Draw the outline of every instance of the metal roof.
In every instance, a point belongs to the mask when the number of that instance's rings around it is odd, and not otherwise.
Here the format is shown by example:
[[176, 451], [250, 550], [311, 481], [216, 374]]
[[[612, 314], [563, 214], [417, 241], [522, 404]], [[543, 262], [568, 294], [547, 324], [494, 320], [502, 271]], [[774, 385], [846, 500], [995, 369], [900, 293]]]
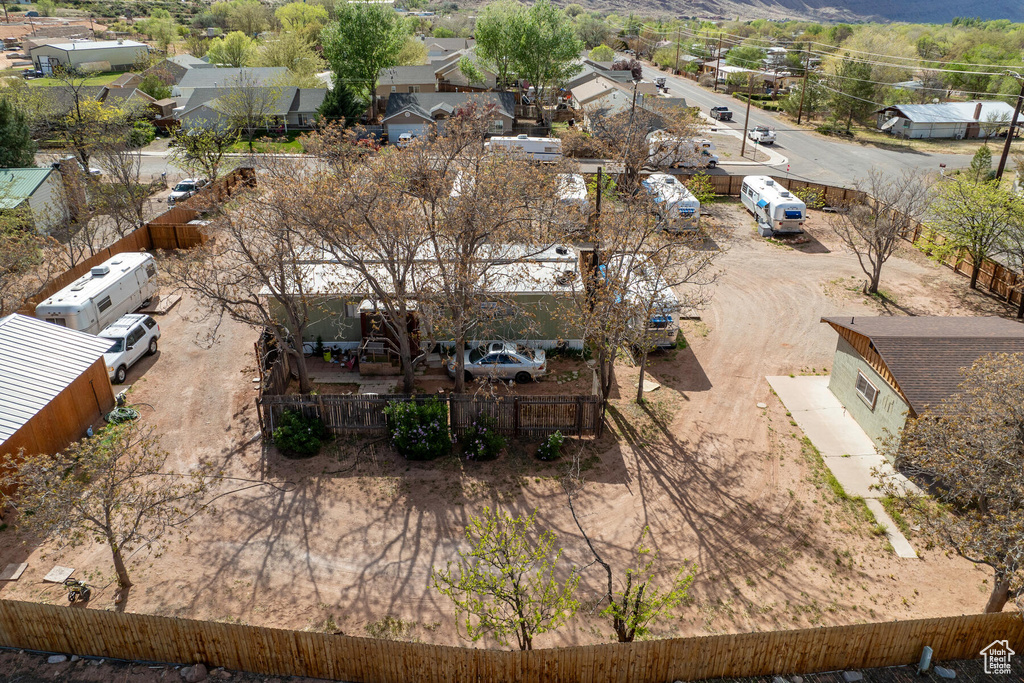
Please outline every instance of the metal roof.
[[288, 70], [284, 67], [245, 67], [241, 68], [223, 67], [214, 68], [194, 68], [187, 70], [177, 85], [181, 88], [202, 88], [237, 85], [271, 85], [288, 76]]
[[0, 319], [0, 443], [6, 441], [99, 359], [111, 343], [98, 337], [18, 314], [12, 314]]
[[148, 47], [146, 44], [134, 41], [128, 40], [119, 41], [115, 40], [109, 41], [95, 41], [79, 42], [57, 43], [46, 43], [40, 47], [46, 46], [68, 51], [73, 51], [97, 49], [107, 49], [125, 47]]
[[49, 168], [22, 168], [8, 169], [0, 169], [0, 209], [12, 209], [17, 207], [37, 190], [54, 170]]
[[[916, 123], [962, 123], [987, 122], [991, 120], [1001, 120], [1004, 116], [1007, 123], [1012, 116], [1014, 108], [1002, 101], [971, 101], [967, 102], [953, 102], [925, 104], [894, 105], [878, 111], [887, 112], [896, 112], [900, 116]], [[982, 109], [976, 119], [975, 113], [980, 103]]]

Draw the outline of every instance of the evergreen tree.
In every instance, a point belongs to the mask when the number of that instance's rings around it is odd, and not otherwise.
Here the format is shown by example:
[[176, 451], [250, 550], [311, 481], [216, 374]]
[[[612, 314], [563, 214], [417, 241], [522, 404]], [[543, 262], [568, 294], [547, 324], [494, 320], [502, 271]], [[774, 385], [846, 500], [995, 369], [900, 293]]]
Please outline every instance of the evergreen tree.
[[976, 182], [987, 181], [992, 171], [992, 156], [990, 148], [986, 145], [982, 145], [977, 151], [974, 156], [967, 172], [968, 176]]
[[846, 132], [849, 133], [854, 119], [863, 119], [875, 106], [876, 85], [871, 82], [872, 71], [870, 63], [852, 60], [847, 53], [836, 67], [832, 84], [830, 102], [832, 114], [836, 121], [846, 120]]
[[367, 104], [362, 100], [354, 95], [347, 87], [340, 83], [335, 83], [334, 87], [327, 92], [318, 112], [320, 116], [329, 121], [343, 120], [346, 127], [354, 125], [367, 110]]
[[5, 97], [0, 99], [0, 168], [22, 168], [35, 166], [34, 154], [36, 150], [36, 144], [32, 139], [25, 116]]

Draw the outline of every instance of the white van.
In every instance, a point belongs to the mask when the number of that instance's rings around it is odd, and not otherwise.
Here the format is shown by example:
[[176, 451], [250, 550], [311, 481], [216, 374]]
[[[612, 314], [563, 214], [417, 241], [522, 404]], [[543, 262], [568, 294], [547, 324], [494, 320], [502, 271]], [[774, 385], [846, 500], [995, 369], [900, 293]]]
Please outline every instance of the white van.
[[562, 140], [557, 138], [532, 137], [522, 134], [515, 137], [492, 137], [485, 144], [485, 150], [490, 151], [502, 150], [512, 152], [517, 151], [534, 160], [543, 161], [552, 161], [562, 158]]
[[658, 211], [662, 217], [670, 220], [666, 229], [672, 232], [697, 229], [700, 215], [700, 202], [676, 177], [665, 173], [654, 173], [641, 183], [653, 198], [658, 207]]
[[665, 131], [655, 131], [648, 135], [648, 153], [650, 166], [655, 167], [712, 168], [716, 168], [720, 161], [719, 157], [712, 152], [717, 148], [714, 143], [706, 139], [690, 139], [676, 137]]
[[90, 272], [37, 305], [34, 315], [39, 319], [94, 335], [125, 314], [135, 311], [155, 295], [157, 288], [155, 280], [157, 273], [156, 263], [152, 255], [144, 252], [126, 252], [114, 256], [103, 263], [92, 268]]

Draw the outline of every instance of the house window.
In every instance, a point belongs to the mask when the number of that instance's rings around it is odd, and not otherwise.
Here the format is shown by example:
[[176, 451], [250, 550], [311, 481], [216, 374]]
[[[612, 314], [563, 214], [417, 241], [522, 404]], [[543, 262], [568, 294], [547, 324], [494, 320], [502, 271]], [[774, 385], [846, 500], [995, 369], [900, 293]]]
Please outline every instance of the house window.
[[397, 93], [397, 86], [392, 85], [390, 89], [390, 92], [393, 93]]
[[355, 318], [360, 316], [359, 306], [359, 302], [352, 303], [345, 303], [345, 317], [350, 318]]
[[490, 133], [500, 133], [504, 132], [504, 121], [500, 119], [495, 119], [490, 122]]
[[409, 88], [409, 92], [412, 93], [420, 93], [420, 86], [418, 85], [410, 85]]
[[874, 385], [864, 374], [858, 371], [858, 375], [855, 388], [857, 393], [863, 401], [867, 404], [869, 408], [874, 409], [878, 393], [878, 389]]
[[108, 295], [97, 302], [97, 307], [100, 312], [105, 311], [110, 308], [112, 304], [111, 299]]

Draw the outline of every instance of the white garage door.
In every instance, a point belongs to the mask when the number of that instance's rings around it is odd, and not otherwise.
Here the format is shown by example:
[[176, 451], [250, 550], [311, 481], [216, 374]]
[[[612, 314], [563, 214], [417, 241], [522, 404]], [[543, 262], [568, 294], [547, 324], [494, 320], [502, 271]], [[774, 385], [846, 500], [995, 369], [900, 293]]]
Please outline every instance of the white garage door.
[[425, 137], [427, 133], [427, 128], [426, 124], [420, 123], [415, 124], [387, 124], [387, 130], [390, 143], [397, 141], [401, 134], [408, 133], [420, 137]]

